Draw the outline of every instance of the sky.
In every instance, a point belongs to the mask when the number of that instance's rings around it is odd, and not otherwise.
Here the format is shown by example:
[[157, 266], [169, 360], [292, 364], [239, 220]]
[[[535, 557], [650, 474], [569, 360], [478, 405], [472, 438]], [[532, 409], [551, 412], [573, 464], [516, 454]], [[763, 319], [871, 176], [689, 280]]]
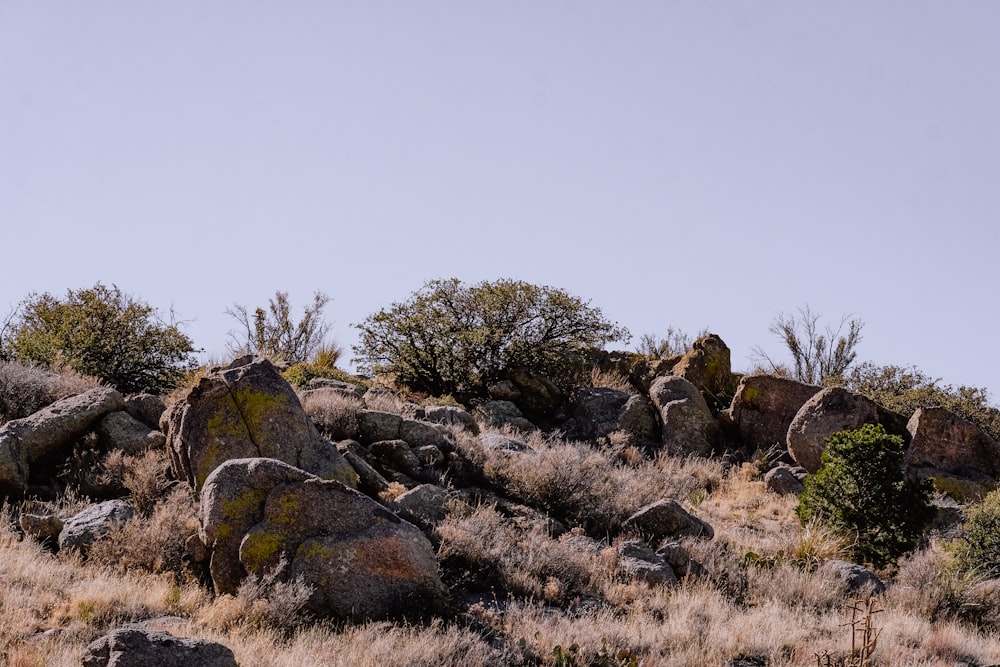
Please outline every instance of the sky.
[[470, 284], [507, 277], [559, 288], [585, 299], [632, 332], [631, 350], [642, 334], [710, 329], [731, 347], [734, 371], [750, 369], [755, 345], [782, 359], [782, 342], [768, 330], [777, 315], [808, 306], [834, 327], [845, 314], [865, 322], [857, 360], [915, 366], [947, 384], [985, 387], [1000, 404], [996, 254], [1000, 248], [1000, 2], [984, 1], [765, 2], [568, 0], [481, 2], [450, 1], [133, 1], [0, 0], [0, 314], [12, 311], [27, 295], [111, 284], [180, 319], [206, 360], [226, 358], [231, 305], [262, 306], [280, 289], [300, 308], [320, 289], [332, 298], [326, 311], [335, 341], [350, 351], [363, 318], [408, 297], [430, 279], [456, 277]]

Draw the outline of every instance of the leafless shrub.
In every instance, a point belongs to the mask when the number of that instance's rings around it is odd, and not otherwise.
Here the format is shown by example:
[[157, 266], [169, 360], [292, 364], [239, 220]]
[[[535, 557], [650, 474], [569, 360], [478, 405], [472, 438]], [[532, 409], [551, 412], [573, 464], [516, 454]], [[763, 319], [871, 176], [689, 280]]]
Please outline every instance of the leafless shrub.
[[305, 625], [312, 616], [305, 610], [309, 599], [313, 592], [313, 587], [298, 579], [287, 581], [283, 580], [284, 571], [287, 567], [287, 562], [283, 557], [274, 569], [259, 576], [250, 575], [243, 581], [235, 596], [225, 595], [217, 598], [214, 604], [201, 612], [201, 621], [212, 627], [230, 630], [240, 628], [253, 631], [270, 630], [286, 636]]
[[155, 502], [161, 495], [168, 483], [169, 456], [165, 449], [152, 449], [139, 456], [129, 456], [123, 457], [123, 469], [122, 484], [129, 493], [131, 502], [141, 516], [148, 516], [153, 511]]
[[0, 362], [0, 423], [25, 417], [41, 409], [55, 400], [58, 376], [37, 366], [26, 365], [16, 362]]
[[302, 401], [303, 409], [324, 435], [332, 440], [339, 440], [357, 437], [358, 427], [358, 415], [364, 408], [361, 399], [341, 393], [329, 390], [316, 390], [303, 393]]

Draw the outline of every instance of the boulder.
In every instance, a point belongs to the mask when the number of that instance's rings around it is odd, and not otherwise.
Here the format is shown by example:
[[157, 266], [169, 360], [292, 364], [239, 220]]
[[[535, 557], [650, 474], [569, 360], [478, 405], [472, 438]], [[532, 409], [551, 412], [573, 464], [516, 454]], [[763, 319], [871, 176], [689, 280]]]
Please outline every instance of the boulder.
[[833, 559], [825, 562], [817, 572], [822, 576], [845, 584], [849, 593], [864, 592], [875, 594], [880, 594], [885, 591], [886, 586], [876, 575], [863, 566], [845, 561]]
[[397, 414], [372, 410], [364, 410], [358, 414], [359, 438], [363, 443], [371, 443], [386, 440], [392, 440], [399, 439], [403, 418]]
[[643, 581], [651, 585], [673, 585], [679, 582], [669, 563], [646, 544], [638, 540], [629, 540], [619, 544], [617, 550], [619, 571], [628, 579]]
[[764, 485], [766, 490], [783, 495], [788, 494], [801, 494], [804, 490], [804, 485], [794, 473], [787, 467], [782, 465], [771, 469], [764, 476]]
[[520, 395], [516, 400], [518, 407], [528, 416], [535, 419], [544, 419], [552, 417], [563, 402], [563, 395], [551, 380], [538, 374], [522, 369], [514, 369], [509, 374], [509, 378], [515, 385]]
[[45, 460], [66, 450], [105, 415], [123, 408], [124, 400], [121, 394], [112, 388], [99, 387], [77, 395], [62, 399], [25, 418], [12, 420], [0, 427], [0, 493], [22, 495], [27, 488], [30, 465]]
[[358, 488], [369, 496], [376, 497], [389, 488], [389, 481], [369, 463], [370, 452], [359, 443], [349, 439], [338, 444], [338, 448], [358, 474], [359, 478]]
[[475, 434], [479, 434], [479, 427], [472, 415], [463, 408], [452, 406], [432, 406], [424, 407], [424, 417], [427, 421], [448, 426], [457, 426], [462, 428]]
[[770, 375], [752, 375], [743, 377], [739, 384], [728, 412], [729, 418], [747, 452], [766, 451], [772, 448], [785, 449], [789, 426], [802, 406], [819, 391], [821, 387]]
[[535, 425], [524, 417], [520, 410], [513, 402], [505, 400], [494, 400], [481, 403], [475, 410], [477, 418], [488, 426], [499, 428], [506, 426], [525, 432], [536, 430]]
[[426, 530], [434, 528], [444, 520], [447, 514], [445, 507], [448, 497], [447, 492], [440, 487], [432, 484], [422, 484], [396, 497], [391, 503], [389, 508], [402, 518], [413, 523]]
[[677, 578], [681, 580], [692, 577], [700, 577], [709, 575], [707, 569], [700, 563], [691, 557], [689, 553], [677, 542], [669, 542], [656, 550], [656, 554], [664, 559], [670, 566]]
[[162, 396], [146, 393], [126, 397], [125, 400], [124, 410], [130, 415], [147, 426], [151, 429], [157, 429], [159, 421], [166, 409], [165, 401]]
[[605, 387], [581, 387], [575, 391], [572, 399], [573, 407], [573, 415], [576, 425], [575, 437], [586, 440], [603, 441], [613, 432], [622, 431], [637, 443], [648, 443], [657, 439], [657, 428], [655, 412], [651, 402], [644, 396], [624, 392], [617, 389]]
[[406, 441], [397, 439], [376, 442], [371, 444], [368, 449], [374, 458], [385, 467], [398, 471], [411, 478], [419, 478], [424, 471], [420, 460]]
[[65, 521], [62, 531], [59, 533], [58, 542], [60, 549], [73, 549], [86, 553], [94, 542], [104, 537], [116, 526], [123, 525], [133, 518], [135, 510], [127, 501], [115, 499], [92, 505]]
[[138, 628], [122, 628], [114, 631], [96, 640], [87, 646], [81, 662], [82, 667], [148, 667], [152, 665], [159, 667], [238, 667], [234, 653], [224, 645], [196, 638], [180, 638], [165, 632]]
[[789, 453], [796, 463], [812, 474], [821, 467], [821, 456], [826, 447], [826, 440], [835, 433], [846, 430], [854, 430], [865, 424], [883, 424], [891, 434], [899, 431], [893, 415], [862, 395], [839, 387], [834, 387], [821, 390], [802, 405], [789, 427], [786, 440]]
[[708, 334], [697, 339], [692, 346], [673, 367], [672, 374], [687, 380], [703, 391], [718, 394], [727, 387], [731, 387], [732, 378], [730, 350], [717, 334]]
[[510, 380], [503, 380], [489, 385], [487, 389], [488, 395], [493, 399], [499, 401], [505, 401], [512, 402], [518, 400], [521, 394], [516, 385]]
[[[418, 527], [399, 518], [368, 497], [335, 481], [313, 479], [276, 486], [267, 496], [261, 521], [247, 531], [240, 544], [239, 559], [248, 572], [258, 576], [277, 572], [291, 580], [297, 580], [313, 589], [306, 608], [315, 614], [342, 620], [374, 620], [432, 614], [443, 610], [447, 603], [447, 591], [439, 576], [437, 560], [431, 544]], [[287, 563], [286, 571], [281, 571], [282, 563]]]
[[109, 450], [119, 450], [129, 455], [139, 455], [151, 449], [162, 447], [166, 442], [166, 438], [163, 433], [148, 426], [125, 411], [117, 411], [105, 415], [98, 424], [97, 433], [103, 446]]
[[406, 441], [411, 447], [416, 448], [428, 445], [448, 447], [449, 443], [444, 434], [444, 427], [428, 421], [413, 419], [403, 419], [399, 427], [398, 438]]
[[639, 533], [654, 542], [670, 537], [690, 536], [711, 539], [714, 535], [714, 530], [710, 525], [686, 511], [674, 500], [666, 499], [652, 503], [641, 508], [623, 522], [622, 531]]
[[26, 513], [20, 515], [18, 519], [19, 526], [26, 535], [42, 543], [55, 544], [64, 526], [63, 520], [56, 515], [50, 514], [43, 515]]
[[266, 499], [272, 488], [316, 477], [276, 459], [251, 458], [226, 461], [212, 472], [206, 480], [201, 492], [199, 538], [211, 552], [210, 573], [217, 593], [235, 594], [246, 573], [239, 559], [240, 544], [245, 534], [262, 519]]
[[245, 357], [224, 368], [214, 368], [192, 388], [166, 413], [167, 435], [175, 474], [184, 479], [195, 489], [201, 489], [211, 472], [227, 460], [247, 458], [274, 458], [326, 479], [336, 479], [351, 486], [356, 485], [356, 474], [332, 443], [322, 438], [303, 409], [295, 391], [267, 359]]
[[911, 436], [911, 441], [905, 455], [905, 465], [908, 472], [919, 477], [939, 476], [942, 472], [951, 476], [978, 481], [996, 480], [1000, 475], [1000, 446], [971, 422], [942, 408], [918, 408], [907, 423], [907, 429]]
[[662, 424], [662, 441], [668, 452], [677, 455], [687, 455], [710, 456], [721, 439], [721, 429], [698, 388], [688, 380], [674, 376], [666, 376], [655, 379], [650, 389], [650, 397], [654, 406], [660, 415]]

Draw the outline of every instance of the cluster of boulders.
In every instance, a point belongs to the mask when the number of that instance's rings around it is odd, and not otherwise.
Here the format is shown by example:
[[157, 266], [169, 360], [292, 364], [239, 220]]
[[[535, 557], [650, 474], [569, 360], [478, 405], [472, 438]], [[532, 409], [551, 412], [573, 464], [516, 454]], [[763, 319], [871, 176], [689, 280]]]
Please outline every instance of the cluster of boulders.
[[[857, 394], [841, 388], [824, 388], [768, 375], [735, 376], [730, 369], [729, 350], [717, 335], [700, 338], [688, 354], [669, 360], [639, 360], [624, 353], [605, 355], [603, 368], [629, 379], [630, 385], [580, 387], [565, 393], [545, 379], [520, 370], [490, 388], [490, 398], [471, 407], [405, 405], [398, 410], [387, 410], [385, 397], [344, 382], [316, 379], [309, 390], [298, 394], [267, 359], [246, 357], [210, 372], [167, 408], [159, 396], [126, 397], [102, 387], [57, 402], [32, 415], [0, 426], [0, 493], [17, 497], [44, 492], [53, 465], [66, 457], [80, 437], [91, 437], [105, 449], [135, 455], [154, 448], [168, 449], [173, 476], [200, 495], [199, 529], [185, 545], [192, 567], [202, 568], [218, 593], [236, 593], [248, 576], [300, 582], [311, 592], [305, 607], [314, 614], [341, 620], [382, 619], [443, 614], [453, 608], [453, 597], [443, 583], [435, 551], [437, 526], [446, 518], [448, 502], [488, 503], [546, 529], [584, 551], [603, 551], [605, 545], [503, 495], [503, 489], [491, 488], [455, 441], [457, 432], [476, 438], [483, 450], [530, 458], [533, 448], [520, 435], [544, 426], [575, 439], [617, 444], [687, 456], [733, 455], [747, 459], [764, 452], [779, 462], [764, 478], [768, 488], [779, 493], [801, 493], [803, 476], [818, 469], [827, 438], [836, 432], [875, 422], [907, 441], [906, 469], [910, 475], [995, 484], [1000, 475], [1000, 447], [974, 425], [940, 408], [919, 409], [908, 421]], [[715, 530], [672, 500], [664, 499], [638, 509], [616, 529], [615, 559], [622, 576], [660, 586], [705, 573], [677, 542], [684, 537], [711, 539]], [[87, 665], [174, 664], [235, 665], [227, 648], [128, 627], [99, 640], [88, 649]], [[109, 499], [68, 518], [23, 512], [19, 518], [22, 531], [56, 548], [87, 552], [92, 543], [135, 516], [135, 509], [122, 499]], [[848, 564], [831, 565], [832, 576], [851, 582], [867, 580]], [[729, 393], [734, 395], [727, 408], [718, 398]], [[335, 411], [312, 407], [335, 404]]]

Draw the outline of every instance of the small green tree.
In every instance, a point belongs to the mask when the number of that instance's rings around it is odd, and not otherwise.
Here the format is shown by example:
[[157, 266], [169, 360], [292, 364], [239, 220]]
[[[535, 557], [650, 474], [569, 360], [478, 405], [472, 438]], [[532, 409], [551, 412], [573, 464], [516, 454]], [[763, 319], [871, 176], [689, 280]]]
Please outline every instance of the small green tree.
[[508, 369], [523, 368], [558, 380], [564, 378], [576, 354], [587, 348], [602, 346], [610, 341], [627, 339], [628, 331], [605, 319], [600, 310], [562, 290], [506, 279], [466, 286], [456, 279], [430, 281], [407, 300], [371, 315], [359, 325], [360, 343], [353, 348], [361, 372], [392, 374], [401, 382], [418, 391], [465, 398], [483, 394], [489, 384], [502, 378]]
[[[792, 376], [799, 381], [816, 385], [830, 378], [841, 376], [849, 368], [856, 358], [856, 347], [861, 342], [863, 323], [844, 314], [837, 329], [827, 326], [823, 332], [819, 328], [820, 315], [811, 311], [808, 305], [799, 309], [797, 316], [779, 313], [769, 330], [781, 338], [792, 358], [793, 365], [791, 371]], [[775, 371], [785, 375], [786, 367], [775, 361], [759, 346], [752, 349], [760, 361], [766, 362]]]
[[931, 481], [927, 480], [913, 481], [905, 479], [902, 471], [904, 448], [902, 437], [887, 434], [882, 426], [867, 424], [856, 430], [837, 433], [828, 439], [820, 471], [806, 477], [805, 490], [800, 496], [796, 514], [804, 524], [813, 518], [857, 536], [853, 550], [856, 558], [880, 568], [895, 562], [897, 558], [918, 546], [923, 532], [933, 518], [934, 510], [930, 502]]
[[987, 578], [995, 578], [1000, 576], [1000, 489], [987, 494], [981, 503], [975, 506], [968, 511], [962, 537], [957, 546], [958, 560], [963, 569]]
[[281, 358], [287, 364], [297, 364], [311, 361], [321, 351], [324, 363], [332, 367], [340, 353], [340, 348], [326, 341], [330, 326], [323, 318], [323, 311], [331, 299], [321, 291], [314, 292], [312, 304], [306, 307], [299, 322], [293, 321], [288, 293], [277, 291], [266, 309], [258, 307], [251, 313], [246, 306], [235, 304], [224, 312], [238, 322], [239, 330], [230, 332], [230, 352], [236, 355], [255, 354]]
[[186, 371], [196, 367], [193, 344], [174, 321], [164, 322], [154, 308], [123, 292], [116, 286], [108, 287], [98, 282], [93, 288], [67, 291], [66, 297], [61, 299], [48, 293], [30, 295], [20, 304], [16, 316], [8, 329], [4, 346], [12, 358], [25, 363], [38, 364], [48, 367], [62, 363], [80, 373], [98, 377], [125, 394], [145, 391], [162, 392], [174, 387]]

